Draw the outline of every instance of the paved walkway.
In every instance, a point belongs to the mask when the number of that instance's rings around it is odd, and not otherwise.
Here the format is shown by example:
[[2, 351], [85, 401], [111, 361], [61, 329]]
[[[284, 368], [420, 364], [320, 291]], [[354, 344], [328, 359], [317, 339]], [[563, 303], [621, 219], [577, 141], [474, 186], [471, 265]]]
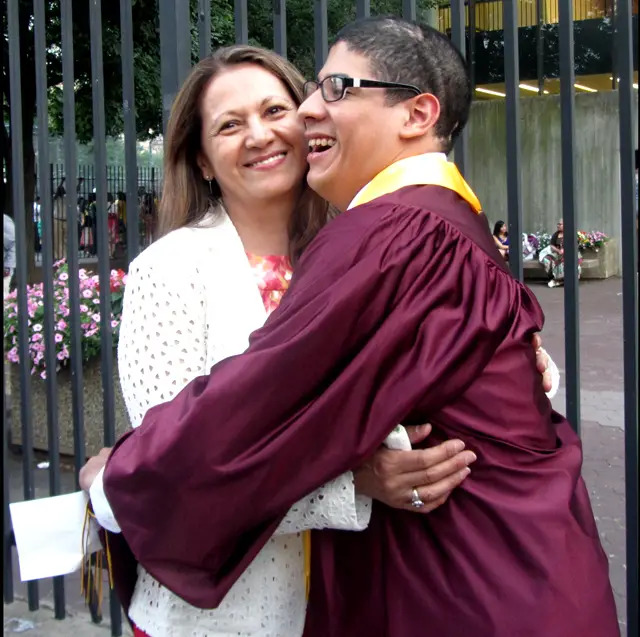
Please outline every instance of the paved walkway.
[[[580, 283], [581, 406], [584, 464], [583, 473], [588, 486], [602, 541], [610, 561], [610, 570], [623, 636], [625, 632], [625, 576], [624, 447], [622, 341], [622, 300], [620, 279], [609, 279], [605, 281], [585, 281]], [[5, 606], [5, 636], [23, 632], [30, 637], [65, 635], [106, 637], [108, 633], [108, 607], [103, 610], [107, 619], [99, 626], [92, 624], [78, 592], [79, 584], [77, 577], [69, 576], [66, 580], [67, 599], [69, 618], [63, 621], [53, 619], [51, 586], [50, 581], [40, 582], [41, 610], [30, 613], [24, 600]], [[544, 345], [564, 373], [563, 289], [532, 283], [532, 287], [546, 313], [546, 325], [543, 335]], [[12, 500], [21, 500], [21, 472], [19, 460], [13, 458], [10, 464]], [[40, 469], [36, 471], [36, 496], [47, 496], [47, 470]], [[26, 586], [14, 577], [16, 600], [26, 599]], [[556, 409], [564, 413], [564, 391], [553, 400]], [[65, 474], [69, 490], [74, 490], [71, 474]]]

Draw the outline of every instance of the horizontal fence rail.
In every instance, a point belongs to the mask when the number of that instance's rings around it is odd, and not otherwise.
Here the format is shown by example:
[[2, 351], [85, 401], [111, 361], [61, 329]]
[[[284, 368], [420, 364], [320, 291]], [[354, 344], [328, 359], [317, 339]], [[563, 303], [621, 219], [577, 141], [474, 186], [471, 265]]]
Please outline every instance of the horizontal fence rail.
[[[16, 227], [17, 263], [12, 281], [19, 333], [16, 350], [20, 363], [9, 366], [5, 347], [4, 397], [4, 599], [8, 604], [16, 598], [15, 550], [8, 505], [18, 486], [24, 500], [36, 497], [36, 462], [44, 454], [49, 462], [47, 493], [54, 496], [77, 487], [78, 472], [89, 454], [85, 352], [81, 279], [95, 275], [100, 284], [94, 317], [100, 329], [99, 397], [100, 443], [111, 447], [117, 438], [116, 329], [112, 323], [112, 270], [123, 269], [158, 237], [158, 215], [164, 183], [163, 169], [150, 165], [155, 162], [173, 102], [192, 65], [219, 46], [233, 42], [265, 45], [300, 65], [309, 77], [321, 70], [343, 16], [363, 18], [379, 12], [397, 11], [407, 19], [425, 21], [449, 36], [467, 59], [473, 96], [497, 97], [504, 101], [497, 143], [504, 143], [505, 181], [503, 209], [504, 215], [512, 238], [508, 264], [515, 277], [523, 279], [523, 255], [519, 247], [526, 209], [524, 92], [535, 100], [555, 100], [561, 124], [556, 145], [544, 159], [556, 158], [566, 236], [574, 236], [582, 220], [575, 186], [579, 175], [576, 106], [576, 69], [598, 68], [598, 75], [611, 74], [609, 88], [617, 90], [619, 125], [619, 182], [620, 202], [610, 215], [621, 220], [626, 526], [626, 634], [638, 635], [638, 272], [637, 195], [634, 191], [634, 151], [637, 147], [637, 57], [633, 53], [638, 7], [636, 0], [461, 0], [434, 3], [417, 0], [311, 0], [301, 13], [299, 3], [274, 0], [258, 11], [257, 4], [242, 0], [219, 4], [206, 0], [189, 3], [159, 0], [141, 20], [145, 2], [88, 0], [8, 0], [6, 30], [10, 92], [10, 148], [3, 157], [3, 177], [10, 192], [4, 197]], [[572, 241], [566, 244], [563, 306], [565, 411], [574, 429], [582, 431], [581, 398], [588, 390], [580, 376], [580, 253]], [[69, 369], [72, 450], [61, 449], [64, 394], [56, 372], [44, 376], [46, 444], [34, 449], [36, 364], [31, 357], [29, 285], [41, 285], [43, 304], [41, 356], [48, 370]], [[59, 363], [59, 281], [54, 273], [63, 259], [68, 270], [69, 351], [64, 363]], [[53, 617], [62, 620], [75, 597], [77, 578], [66, 576], [53, 579]], [[477, 157], [467, 128], [456, 140], [452, 158], [467, 176], [473, 174]], [[579, 38], [591, 28], [607, 44], [585, 62], [578, 60]], [[113, 591], [108, 596], [111, 635], [123, 634], [121, 608]], [[150, 23], [156, 52], [145, 57], [139, 47], [144, 20]], [[33, 581], [26, 586], [29, 609], [38, 609], [44, 587]], [[93, 622], [102, 621], [97, 589], [90, 594], [89, 608]], [[150, 74], [156, 79], [154, 107], [145, 102]], [[28, 94], [20, 77], [32, 72], [35, 79], [35, 95]], [[118, 140], [120, 152], [107, 153], [107, 134]], [[151, 138], [158, 141], [153, 152], [136, 151]], [[551, 80], [560, 84], [559, 96], [547, 95]], [[305, 41], [296, 40], [298, 23], [305, 23]], [[8, 468], [19, 457], [20, 475], [15, 477]], [[53, 153], [52, 137], [61, 139], [62, 152]], [[155, 112], [152, 128], [142, 125]], [[91, 154], [80, 150], [89, 139]], [[112, 112], [114, 90], [118, 113]]]

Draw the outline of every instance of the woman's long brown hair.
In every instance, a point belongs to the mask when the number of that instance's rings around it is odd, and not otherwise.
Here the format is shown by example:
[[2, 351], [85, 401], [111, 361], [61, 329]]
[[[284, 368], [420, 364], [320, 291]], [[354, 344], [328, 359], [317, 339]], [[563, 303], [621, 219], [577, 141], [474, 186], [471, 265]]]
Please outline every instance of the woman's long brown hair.
[[[221, 195], [219, 187], [215, 180], [211, 181], [212, 193], [202, 176], [197, 160], [201, 147], [201, 133], [202, 121], [200, 113], [201, 97], [208, 83], [223, 70], [235, 65], [250, 63], [261, 66], [283, 82], [298, 107], [303, 99], [302, 87], [305, 80], [294, 66], [272, 51], [245, 45], [235, 45], [219, 49], [209, 57], [202, 60], [195, 66], [181, 88], [174, 102], [167, 128], [164, 165], [164, 184], [159, 210], [159, 226], [160, 236], [178, 228], [197, 224], [213, 205], [220, 202]], [[291, 218], [289, 230], [291, 259], [295, 262], [303, 250], [333, 214], [326, 202], [317, 195], [306, 185]]]

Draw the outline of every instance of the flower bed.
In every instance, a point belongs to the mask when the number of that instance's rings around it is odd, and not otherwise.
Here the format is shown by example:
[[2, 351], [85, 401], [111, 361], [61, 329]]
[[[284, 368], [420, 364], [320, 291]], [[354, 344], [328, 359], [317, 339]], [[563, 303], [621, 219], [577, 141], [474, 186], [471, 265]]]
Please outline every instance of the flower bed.
[[[82, 397], [86, 450], [88, 455], [97, 453], [103, 445], [103, 399], [101, 365], [100, 286], [99, 277], [81, 269], [79, 275], [81, 349], [83, 362]], [[58, 437], [61, 454], [73, 455], [73, 398], [71, 388], [70, 356], [71, 340], [69, 289], [70, 283], [68, 268], [63, 260], [55, 264], [53, 281], [54, 293], [54, 338], [56, 354], [55, 376], [58, 396]], [[44, 339], [44, 321], [45, 315], [43, 285], [39, 283], [27, 287], [27, 300], [30, 372], [34, 377], [31, 384], [32, 435], [34, 448], [46, 451], [48, 447], [46, 378], [49, 371], [46, 366]], [[7, 360], [11, 363], [7, 387], [7, 395], [13, 410], [12, 443], [21, 445], [21, 432], [19, 371], [17, 294], [14, 290], [7, 298], [4, 305], [4, 342]], [[112, 270], [110, 274], [110, 308], [109, 317], [114, 349], [118, 341], [126, 274], [121, 270]], [[116, 436], [123, 433], [129, 428], [127, 415], [119, 384], [117, 364], [114, 357], [113, 383], [114, 389]]]
[[[90, 275], [85, 269], [79, 269], [80, 322], [82, 357], [83, 361], [89, 361], [99, 357], [101, 348], [100, 306], [100, 284], [98, 275]], [[54, 335], [57, 363], [55, 372], [69, 364], [71, 337], [69, 297], [69, 276], [67, 264], [63, 260], [57, 262], [54, 267], [53, 287], [54, 305], [53, 311], [54, 321]], [[29, 356], [32, 375], [38, 373], [43, 380], [47, 375], [44, 340], [45, 314], [43, 284], [38, 283], [27, 287], [27, 301], [29, 340]], [[17, 292], [15, 289], [4, 301], [4, 343], [7, 360], [12, 363], [19, 363], [18, 342], [19, 325], [18, 321]], [[110, 278], [110, 326], [112, 331], [114, 348], [117, 344], [122, 310], [122, 300], [127, 277], [123, 270], [112, 270]]]

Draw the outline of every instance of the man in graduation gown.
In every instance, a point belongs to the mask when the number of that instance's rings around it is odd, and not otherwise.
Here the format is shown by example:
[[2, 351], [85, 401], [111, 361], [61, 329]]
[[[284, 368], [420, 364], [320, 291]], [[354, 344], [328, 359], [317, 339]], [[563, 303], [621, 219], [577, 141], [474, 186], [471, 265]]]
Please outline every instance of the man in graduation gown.
[[553, 411], [540, 383], [530, 338], [543, 327], [543, 314], [533, 294], [509, 274], [493, 243], [477, 199], [445, 155], [468, 118], [471, 94], [463, 60], [444, 35], [396, 19], [374, 18], [344, 28], [300, 110], [310, 139], [309, 184], [344, 212], [321, 231], [303, 255], [286, 296], [243, 354], [226, 360], [186, 387], [172, 402], [150, 409], [141, 427], [121, 438], [106, 464], [104, 490], [133, 554], [156, 579], [195, 606], [214, 608], [278, 526], [287, 509], [305, 494], [370, 457], [397, 423], [432, 422], [436, 438], [460, 437], [479, 456], [471, 475], [444, 505], [425, 517], [375, 503], [369, 528], [363, 532], [317, 531], [312, 536], [311, 582], [306, 637], [460, 637], [608, 637], [619, 634], [607, 563], [581, 476], [581, 444], [566, 419]]

